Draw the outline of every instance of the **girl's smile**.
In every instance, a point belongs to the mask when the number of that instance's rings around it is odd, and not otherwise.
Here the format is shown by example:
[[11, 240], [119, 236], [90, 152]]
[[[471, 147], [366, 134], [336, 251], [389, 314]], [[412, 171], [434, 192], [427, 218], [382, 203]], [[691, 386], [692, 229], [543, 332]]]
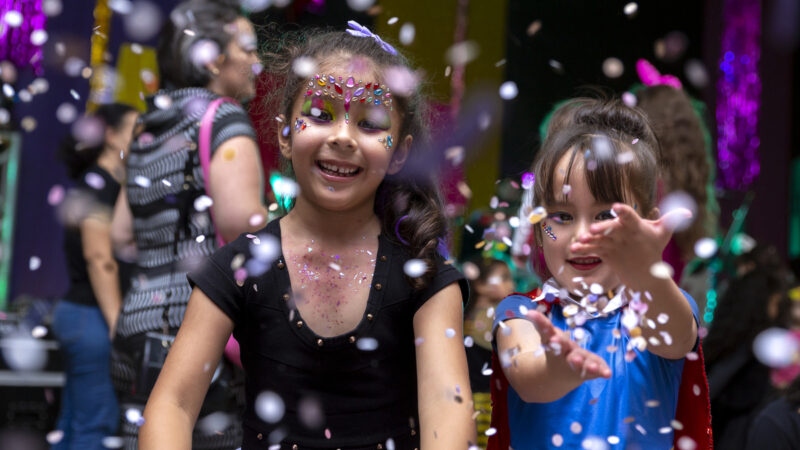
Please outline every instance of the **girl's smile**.
[[[290, 135], [281, 142], [281, 151], [286, 158], [291, 160], [297, 182], [300, 187], [298, 203], [309, 202], [324, 209], [342, 212], [358, 208], [371, 211], [377, 189], [386, 175], [397, 173], [402, 167], [409, 146], [399, 139], [400, 115], [385, 98], [390, 92], [380, 83], [361, 81], [378, 79], [375, 73], [347, 73], [348, 63], [336, 62], [325, 75], [315, 76], [311, 82], [313, 86], [305, 86], [298, 94], [292, 109]], [[354, 95], [358, 91], [365, 102]], [[376, 102], [380, 93], [380, 104]]]

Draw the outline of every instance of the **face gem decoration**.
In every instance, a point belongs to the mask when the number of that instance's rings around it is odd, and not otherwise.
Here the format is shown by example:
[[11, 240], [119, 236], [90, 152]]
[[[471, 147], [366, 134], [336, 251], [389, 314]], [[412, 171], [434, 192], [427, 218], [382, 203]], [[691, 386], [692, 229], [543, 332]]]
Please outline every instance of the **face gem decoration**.
[[307, 121], [306, 123], [303, 119], [297, 118], [296, 117], [294, 128], [297, 133], [301, 132], [306, 129], [307, 125]]
[[385, 138], [379, 138], [378, 141], [384, 144], [384, 148], [385, 147], [387, 151], [391, 150], [393, 146], [393, 140], [391, 135], [389, 135]]
[[552, 230], [552, 227], [548, 225], [543, 221], [542, 220], [541, 225], [542, 229], [544, 233], [554, 241], [557, 239], [555, 235]]
[[337, 79], [331, 75], [318, 75], [311, 78], [308, 83], [305, 97], [316, 96], [320, 97], [325, 96], [344, 101], [344, 105], [346, 114], [346, 119], [349, 119], [349, 112], [351, 103], [369, 103], [387, 107], [391, 112], [393, 109], [393, 100], [391, 91], [387, 86], [374, 82], [364, 84], [361, 80], [356, 81], [354, 77], [350, 76], [345, 80], [342, 76]]

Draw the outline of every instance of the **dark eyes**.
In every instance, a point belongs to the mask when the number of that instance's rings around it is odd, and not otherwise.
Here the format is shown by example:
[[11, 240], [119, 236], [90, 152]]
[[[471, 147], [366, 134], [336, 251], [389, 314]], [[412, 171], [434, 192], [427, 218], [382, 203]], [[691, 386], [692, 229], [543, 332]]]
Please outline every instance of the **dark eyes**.
[[563, 212], [557, 212], [548, 215], [548, 218], [556, 223], [561, 224], [566, 224], [572, 222], [572, 217], [570, 214]]
[[[558, 224], [568, 224], [573, 221], [573, 217], [569, 213], [563, 212], [556, 212], [548, 215], [548, 219], [549, 219]], [[612, 220], [616, 217], [611, 210], [603, 210], [595, 216], [595, 220], [602, 221], [608, 220]]]
[[613, 212], [612, 210], [605, 210], [601, 212], [596, 216], [597, 221], [598, 220], [603, 220], [601, 221], [609, 220], [613, 220], [616, 216]]

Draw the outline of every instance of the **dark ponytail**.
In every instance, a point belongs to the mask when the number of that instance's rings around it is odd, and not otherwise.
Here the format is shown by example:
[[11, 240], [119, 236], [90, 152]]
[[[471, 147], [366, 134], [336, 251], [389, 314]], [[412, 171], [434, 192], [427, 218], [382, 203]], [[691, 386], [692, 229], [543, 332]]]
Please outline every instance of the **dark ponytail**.
[[[58, 154], [59, 159], [66, 165], [69, 177], [75, 180], [92, 165], [96, 162], [103, 150], [105, 145], [105, 140], [101, 139], [96, 145], [88, 146], [76, 139], [73, 133], [69, 133], [63, 140], [59, 149]], [[119, 129], [125, 116], [129, 113], [136, 112], [136, 109], [127, 105], [116, 103], [102, 105], [89, 116], [100, 120], [103, 125], [103, 131], [107, 128], [111, 128], [115, 130]]]

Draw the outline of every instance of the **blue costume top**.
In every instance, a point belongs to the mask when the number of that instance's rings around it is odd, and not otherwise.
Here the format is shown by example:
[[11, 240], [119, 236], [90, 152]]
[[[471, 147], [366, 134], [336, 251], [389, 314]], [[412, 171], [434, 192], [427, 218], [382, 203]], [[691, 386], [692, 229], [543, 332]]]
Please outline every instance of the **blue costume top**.
[[[684, 359], [670, 360], [634, 347], [626, 362], [626, 354], [631, 337], [623, 325], [623, 318], [631, 313], [618, 293], [600, 313], [587, 319], [580, 328], [585, 331], [578, 340], [584, 348], [602, 357], [612, 370], [612, 377], [608, 379], [600, 378], [586, 381], [560, 399], [550, 403], [525, 403], [510, 385], [508, 389], [508, 418], [511, 444], [514, 449], [567, 448], [605, 448], [590, 445], [593, 440], [601, 441], [611, 448], [669, 449], [673, 444], [673, 431], [671, 424], [675, 416]], [[543, 294], [535, 299], [520, 295], [512, 295], [503, 300], [496, 309], [494, 327], [495, 333], [501, 321], [516, 318], [525, 319], [524, 309], [535, 309], [538, 301], [557, 298], [560, 289], [552, 278], [543, 287]], [[550, 312], [550, 319], [555, 327], [565, 330], [570, 329], [563, 312], [568, 303], [555, 302]], [[696, 303], [687, 293], [683, 292], [692, 309], [696, 321], [698, 314]]]

